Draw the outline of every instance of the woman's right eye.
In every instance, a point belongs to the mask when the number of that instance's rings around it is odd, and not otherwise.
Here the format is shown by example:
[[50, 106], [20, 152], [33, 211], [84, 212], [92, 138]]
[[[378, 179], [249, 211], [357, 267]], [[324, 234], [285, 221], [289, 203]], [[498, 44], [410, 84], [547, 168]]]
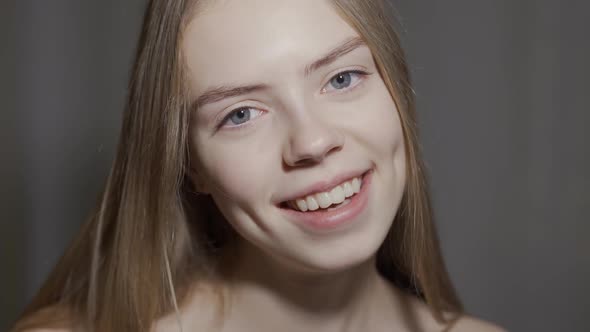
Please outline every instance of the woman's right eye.
[[239, 127], [250, 121], [250, 120], [259, 116], [263, 113], [261, 111], [255, 108], [249, 107], [241, 107], [232, 111], [224, 118], [219, 127]]

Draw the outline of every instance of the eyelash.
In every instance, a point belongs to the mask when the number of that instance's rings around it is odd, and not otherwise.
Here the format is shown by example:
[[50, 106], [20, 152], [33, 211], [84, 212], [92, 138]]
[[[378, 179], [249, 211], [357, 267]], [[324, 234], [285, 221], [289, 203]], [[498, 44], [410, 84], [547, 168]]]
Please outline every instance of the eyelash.
[[[359, 81], [355, 83], [350, 83], [352, 84], [348, 87], [343, 89], [337, 90], [336, 89], [334, 93], [339, 94], [344, 94], [348, 93], [352, 91], [364, 82], [364, 78], [372, 74], [365, 71], [356, 69], [354, 70], [347, 70], [339, 72], [331, 77], [326, 83], [324, 86], [328, 85], [330, 82], [339, 76], [345, 74], [355, 74], [360, 76]], [[322, 87], [322, 91], [326, 90]]]
[[[347, 70], [339, 72], [334, 75], [326, 82], [324, 86], [328, 85], [333, 80], [340, 75], [349, 74], [355, 74], [360, 76], [359, 82], [353, 83], [348, 87], [344, 88], [345, 89], [335, 90], [338, 92], [332, 92], [338, 95], [341, 95], [349, 93], [354, 90], [361, 85], [366, 77], [372, 74], [362, 70], [355, 69], [353, 70]], [[240, 111], [250, 109], [254, 109], [254, 107], [248, 106], [243, 106], [232, 110], [223, 118], [217, 126], [217, 130], [222, 129], [224, 126], [230, 119], [233, 115]], [[234, 130], [238, 130], [243, 128], [248, 125], [241, 124], [239, 125], [231, 126], [227, 129]], [[324, 87], [321, 88], [322, 93], [326, 93]]]

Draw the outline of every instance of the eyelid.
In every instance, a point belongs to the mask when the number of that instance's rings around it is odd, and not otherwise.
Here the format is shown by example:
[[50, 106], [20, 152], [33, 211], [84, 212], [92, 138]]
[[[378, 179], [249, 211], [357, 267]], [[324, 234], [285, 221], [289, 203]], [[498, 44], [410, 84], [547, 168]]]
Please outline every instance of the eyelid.
[[[351, 67], [353, 68], [343, 69], [333, 72], [322, 86], [321, 93], [329, 93], [326, 91], [326, 85], [330, 84], [330, 81], [340, 74], [349, 73], [359, 75], [359, 81], [348, 87], [340, 90], [337, 89], [333, 92], [328, 92], [334, 94], [344, 94], [352, 91], [364, 83], [366, 77], [372, 75], [373, 73], [361, 67]], [[242, 109], [250, 109], [255, 110], [260, 113], [256, 118], [267, 112], [253, 105], [244, 105], [242, 106], [232, 107], [230, 111], [226, 112], [221, 112], [222, 115], [216, 117], [214, 121], [216, 124], [216, 131], [223, 129], [228, 130], [237, 130], [248, 126], [254, 120], [249, 120], [243, 124], [232, 126], [225, 126], [225, 124], [234, 113]]]
[[215, 115], [212, 120], [213, 123], [216, 124], [216, 127], [220, 126], [222, 122], [226, 120], [229, 115], [238, 110], [245, 108], [260, 108], [259, 103], [254, 100], [245, 100], [240, 102], [239, 102], [237, 106], [234, 104], [225, 108]]
[[321, 94], [328, 93], [326, 90], [326, 86], [330, 84], [331, 80], [332, 80], [337, 76], [341, 74], [348, 73], [356, 74], [360, 76], [359, 82], [355, 83], [348, 87], [340, 90], [336, 89], [334, 91], [329, 93], [341, 94], [346, 93], [353, 90], [361, 84], [362, 84], [366, 77], [372, 75], [373, 73], [368, 71], [365, 69], [357, 67], [352, 67], [354, 68], [342, 69], [337, 71], [330, 75], [328, 79], [322, 86], [320, 92]]
[[[227, 112], [224, 116], [220, 117], [221, 119], [216, 121], [217, 125], [216, 126], [216, 130], [224, 129], [229, 130], [236, 130], [248, 126], [250, 122], [255, 121], [259, 117], [266, 113], [265, 111], [257, 107], [250, 105], [243, 105], [245, 106], [240, 106], [232, 108], [229, 112]], [[230, 117], [238, 111], [244, 109], [248, 109], [257, 111], [259, 115], [250, 120], [242, 124], [229, 126], [224, 126], [229, 120]]]

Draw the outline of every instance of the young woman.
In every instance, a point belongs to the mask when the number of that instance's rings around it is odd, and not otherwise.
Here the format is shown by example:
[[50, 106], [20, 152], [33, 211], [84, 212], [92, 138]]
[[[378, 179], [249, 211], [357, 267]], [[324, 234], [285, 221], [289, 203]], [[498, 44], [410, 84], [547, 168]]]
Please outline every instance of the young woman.
[[151, 0], [148, 6], [132, 77], [117, 156], [98, 207], [16, 325], [14, 331], [445, 331], [500, 331], [493, 325], [465, 316], [444, 267], [436, 237], [416, 131], [413, 94], [404, 57], [385, 0], [224, 0], [188, 1]]

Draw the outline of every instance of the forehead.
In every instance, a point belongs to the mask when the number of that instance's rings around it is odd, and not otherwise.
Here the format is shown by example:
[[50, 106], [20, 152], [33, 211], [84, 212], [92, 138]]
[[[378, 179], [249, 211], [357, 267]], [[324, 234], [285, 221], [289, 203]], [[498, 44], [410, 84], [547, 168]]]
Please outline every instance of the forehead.
[[240, 82], [244, 80], [263, 78], [263, 73], [276, 76], [277, 70], [301, 70], [309, 61], [313, 60], [347, 38], [358, 35], [338, 14], [328, 0], [224, 0], [210, 2], [198, 10], [186, 28], [182, 45], [191, 76], [198, 85], [218, 84], [220, 79]]

